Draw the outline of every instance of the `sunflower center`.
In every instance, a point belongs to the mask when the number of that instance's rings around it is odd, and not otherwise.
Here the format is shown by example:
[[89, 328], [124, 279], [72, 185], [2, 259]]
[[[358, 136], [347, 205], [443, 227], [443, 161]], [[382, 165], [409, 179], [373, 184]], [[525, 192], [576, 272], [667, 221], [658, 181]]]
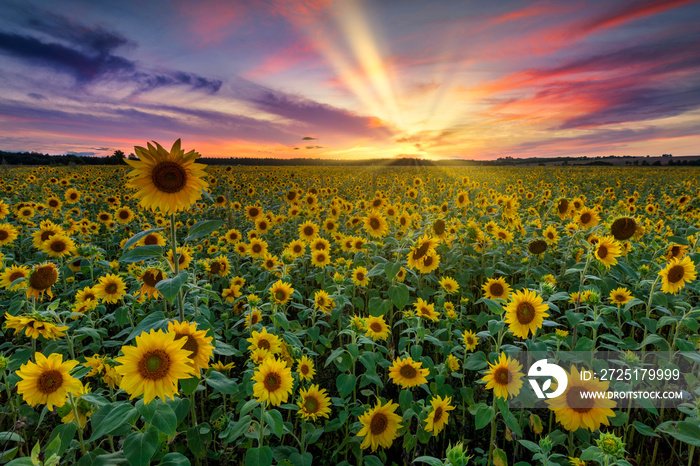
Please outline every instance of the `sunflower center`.
[[634, 219], [627, 217], [623, 217], [616, 220], [611, 226], [611, 234], [618, 240], [624, 240], [629, 238], [635, 234], [636, 230], [636, 223]]
[[376, 333], [380, 333], [382, 331], [382, 327], [380, 323], [376, 322], [372, 322], [369, 327], [372, 331]]
[[317, 262], [321, 263], [326, 261], [326, 256], [323, 254], [318, 254], [317, 257]]
[[558, 210], [560, 214], [563, 214], [567, 212], [569, 207], [569, 202], [567, 201], [569, 200], [563, 199], [559, 202], [558, 206]]
[[325, 304], [325, 298], [323, 296], [319, 296], [316, 301], [319, 306], [324, 306]]
[[471, 337], [467, 337], [466, 342], [468, 345], [472, 345], [474, 341], [472, 337], [470, 336]]
[[444, 220], [440, 219], [439, 219], [434, 222], [433, 229], [436, 234], [439, 235], [443, 234], [445, 231], [445, 224]]
[[381, 413], [375, 413], [370, 422], [370, 433], [375, 436], [381, 435], [388, 427], [388, 420], [385, 414]]
[[251, 317], [251, 325], [254, 325], [258, 323], [258, 316], [257, 314], [253, 314]]
[[314, 234], [314, 230], [313, 227], [309, 226], [307, 226], [303, 229], [303, 233], [307, 236], [311, 236]]
[[41, 241], [43, 242], [45, 241], [55, 234], [55, 232], [49, 230], [47, 231], [43, 231], [41, 235]]
[[495, 282], [497, 283], [492, 283], [490, 287], [490, 293], [495, 297], [499, 297], [503, 295], [504, 291], [503, 286], [499, 283]]
[[168, 374], [171, 364], [170, 356], [165, 351], [158, 349], [144, 353], [138, 363], [138, 372], [144, 379], [153, 380], [159, 380], [165, 378]]
[[399, 372], [401, 376], [407, 379], [414, 379], [418, 374], [417, 370], [411, 365], [409, 364], [405, 364], [400, 368]]
[[364, 280], [365, 276], [363, 272], [358, 272], [357, 271], [356, 276], [357, 281], [361, 281]]
[[147, 271], [142, 278], [143, 282], [147, 285], [153, 287], [163, 279], [163, 274], [159, 271], [155, 272], [151, 271]]
[[[671, 255], [674, 257], [678, 257], [678, 256], [680, 252], [680, 248], [678, 245], [674, 245], [671, 249]], [[1, 232], [0, 235], [1, 236]]]
[[425, 267], [429, 267], [432, 265], [434, 258], [433, 260], [433, 256], [426, 256], [423, 262], [423, 263]]
[[309, 367], [305, 364], [303, 364], [300, 368], [300, 372], [305, 375], [307, 375], [309, 372]]
[[319, 405], [318, 401], [313, 397], [309, 396], [305, 398], [304, 403], [304, 408], [306, 412], [311, 413], [315, 413], [318, 411]]
[[675, 265], [669, 270], [668, 275], [668, 279], [669, 283], [673, 283], [674, 284], [680, 282], [683, 278], [685, 274], [685, 270], [683, 266], [679, 265]]
[[187, 342], [183, 345], [183, 349], [184, 349], [193, 353], [188, 357], [193, 360], [197, 355], [199, 350], [199, 346], [196, 339], [191, 335], [182, 335], [177, 335], [175, 339], [187, 338]]
[[186, 186], [187, 180], [187, 173], [181, 165], [175, 162], [169, 161], [162, 161], [153, 168], [151, 178], [154, 185], [159, 191], [167, 193], [175, 193], [180, 191]]
[[373, 217], [374, 218], [371, 218], [369, 223], [371, 228], [374, 230], [378, 230], [379, 229], [381, 225], [379, 220], [378, 219]]
[[535, 240], [530, 243], [529, 248], [530, 252], [534, 254], [539, 254], [543, 252], [547, 249], [547, 244], [545, 241], [541, 240]]
[[606, 246], [602, 244], [600, 244], [598, 250], [598, 256], [600, 259], [604, 259], [606, 258], [608, 254], [608, 250]]
[[221, 265], [219, 262], [215, 262], [211, 265], [210, 269], [212, 274], [218, 274], [221, 270]]
[[433, 419], [433, 423], [436, 423], [440, 421], [442, 417], [443, 413], [443, 411], [442, 407], [437, 407], [435, 410]]
[[9, 233], [7, 230], [1, 229], [0, 230], [0, 241], [2, 241], [8, 238], [9, 237]]
[[566, 394], [567, 405], [573, 410], [578, 413], [587, 413], [593, 408], [594, 404], [594, 400], [589, 397], [585, 397], [581, 394], [586, 393], [591, 393], [591, 392], [582, 387], [573, 386]]
[[626, 296], [622, 294], [616, 294], [614, 297], [615, 300], [619, 302], [621, 302], [625, 300]]
[[56, 241], [52, 243], [51, 243], [50, 247], [53, 252], [59, 253], [65, 251], [67, 247], [66, 243], [65, 243], [61, 241]]
[[527, 302], [522, 302], [518, 304], [516, 312], [517, 318], [520, 324], [528, 324], [534, 319], [535, 315], [535, 310], [531, 303]]
[[109, 294], [114, 294], [116, 293], [118, 289], [118, 285], [115, 283], [110, 283], [106, 286], [105, 287], [105, 292]]
[[40, 291], [45, 290], [49, 288], [57, 281], [58, 275], [57, 270], [52, 266], [42, 266], [36, 269], [31, 275], [29, 281], [30, 286], [34, 289]]
[[591, 215], [588, 213], [584, 213], [580, 218], [581, 221], [584, 225], [589, 223], [591, 220]]
[[431, 244], [427, 242], [423, 244], [413, 253], [413, 260], [417, 260], [421, 258], [426, 254], [429, 249], [430, 245]]
[[493, 376], [494, 381], [500, 385], [508, 385], [511, 380], [511, 375], [507, 367], [498, 367], [495, 372]]
[[125, 210], [123, 210], [118, 213], [120, 219], [124, 219], [124, 220], [129, 218], [129, 212]]
[[37, 381], [37, 388], [41, 393], [46, 394], [50, 394], [54, 392], [59, 389], [62, 385], [63, 381], [63, 377], [60, 371], [56, 370], [49, 370], [41, 374]]
[[280, 375], [274, 372], [271, 372], [265, 377], [264, 384], [267, 391], [272, 392], [278, 389], [281, 385], [281, 379]]
[[58, 201], [54, 199], [53, 199], [49, 201], [49, 206], [52, 207], [57, 207], [58, 205]]
[[262, 249], [262, 246], [258, 244], [254, 244], [252, 247], [252, 251], [255, 253], [260, 253]]
[[144, 240], [144, 245], [152, 245], [157, 244], [158, 240], [157, 236], [156, 235], [148, 234]]
[[287, 296], [284, 290], [277, 290], [274, 295], [277, 300], [281, 301], [285, 300]]

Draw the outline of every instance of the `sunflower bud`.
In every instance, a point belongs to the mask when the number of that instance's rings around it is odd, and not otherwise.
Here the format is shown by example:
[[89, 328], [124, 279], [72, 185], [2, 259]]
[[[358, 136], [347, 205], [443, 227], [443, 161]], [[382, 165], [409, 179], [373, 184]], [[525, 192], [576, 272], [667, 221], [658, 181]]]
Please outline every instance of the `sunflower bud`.
[[450, 444], [446, 453], [447, 461], [450, 466], [466, 466], [468, 463], [471, 456], [465, 456], [462, 442], [459, 442], [453, 448]]
[[622, 361], [626, 363], [629, 367], [633, 367], [638, 366], [640, 362], [640, 358], [629, 350], [625, 353], [623, 353], [621, 357]]
[[4, 371], [7, 369], [9, 362], [9, 358], [8, 358], [4, 356], [0, 356], [0, 371]]
[[620, 458], [624, 455], [625, 451], [624, 444], [620, 438], [613, 433], [601, 433], [600, 438], [595, 442], [600, 449], [604, 455], [612, 456], [616, 458]]
[[548, 453], [552, 450], [553, 446], [553, 444], [549, 436], [548, 435], [540, 439], [539, 444], [539, 445], [541, 449], [544, 453]]

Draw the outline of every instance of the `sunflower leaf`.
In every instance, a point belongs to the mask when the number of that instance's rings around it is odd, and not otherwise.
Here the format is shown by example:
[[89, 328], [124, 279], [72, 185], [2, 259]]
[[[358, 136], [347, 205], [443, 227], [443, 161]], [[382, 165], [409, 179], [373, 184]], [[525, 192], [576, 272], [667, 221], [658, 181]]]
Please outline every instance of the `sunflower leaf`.
[[220, 227], [225, 223], [220, 220], [208, 220], [199, 222], [192, 226], [188, 231], [188, 235], [185, 239], [185, 241], [189, 241], [201, 238], [207, 236]]
[[236, 382], [217, 371], [212, 371], [206, 379], [206, 383], [213, 388], [218, 391], [227, 395], [231, 395], [235, 394], [238, 390], [238, 385]]
[[156, 245], [149, 245], [145, 246], [140, 246], [128, 251], [122, 255], [119, 259], [120, 262], [139, 262], [160, 257], [162, 256], [163, 252], [163, 247]]
[[179, 291], [183, 284], [187, 281], [188, 277], [188, 273], [182, 270], [177, 276], [170, 278], [162, 280], [156, 284], [156, 288], [163, 296], [167, 300], [172, 303], [175, 299]]
[[124, 243], [123, 250], [127, 250], [134, 244], [144, 237], [151, 233], [154, 233], [162, 230], [165, 228], [155, 228], [157, 229], [152, 229], [140, 232], [134, 235], [128, 240]]

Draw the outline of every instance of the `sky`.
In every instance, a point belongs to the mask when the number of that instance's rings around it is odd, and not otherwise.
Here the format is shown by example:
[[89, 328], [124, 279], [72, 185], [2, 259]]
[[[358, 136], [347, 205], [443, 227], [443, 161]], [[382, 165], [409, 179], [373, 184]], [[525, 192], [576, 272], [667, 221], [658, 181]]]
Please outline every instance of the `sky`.
[[244, 1], [136, 0], [1, 0], [0, 5], [0, 150], [83, 155], [111, 155], [117, 148], [128, 154], [152, 139], [167, 147], [180, 137], [183, 148], [210, 157], [304, 157], [340, 159], [414, 157], [433, 159], [459, 158], [485, 160], [502, 157], [691, 155], [700, 155], [700, 0], [572, 1], [344, 0], [250, 0]]

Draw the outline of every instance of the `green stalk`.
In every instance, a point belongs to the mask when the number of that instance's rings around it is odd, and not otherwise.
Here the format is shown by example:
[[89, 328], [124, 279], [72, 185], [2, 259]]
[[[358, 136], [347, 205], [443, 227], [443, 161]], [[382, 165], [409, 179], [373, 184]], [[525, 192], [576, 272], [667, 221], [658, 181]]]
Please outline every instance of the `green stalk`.
[[[174, 274], [176, 277], [179, 273], [179, 258], [177, 254], [176, 247], [177, 243], [176, 238], [175, 215], [174, 212], [171, 216], [171, 246], [173, 261]], [[178, 290], [177, 297], [177, 301], [179, 313], [179, 318], [180, 322], [185, 322], [184, 313], [184, 306], [182, 294], [182, 290]]]

